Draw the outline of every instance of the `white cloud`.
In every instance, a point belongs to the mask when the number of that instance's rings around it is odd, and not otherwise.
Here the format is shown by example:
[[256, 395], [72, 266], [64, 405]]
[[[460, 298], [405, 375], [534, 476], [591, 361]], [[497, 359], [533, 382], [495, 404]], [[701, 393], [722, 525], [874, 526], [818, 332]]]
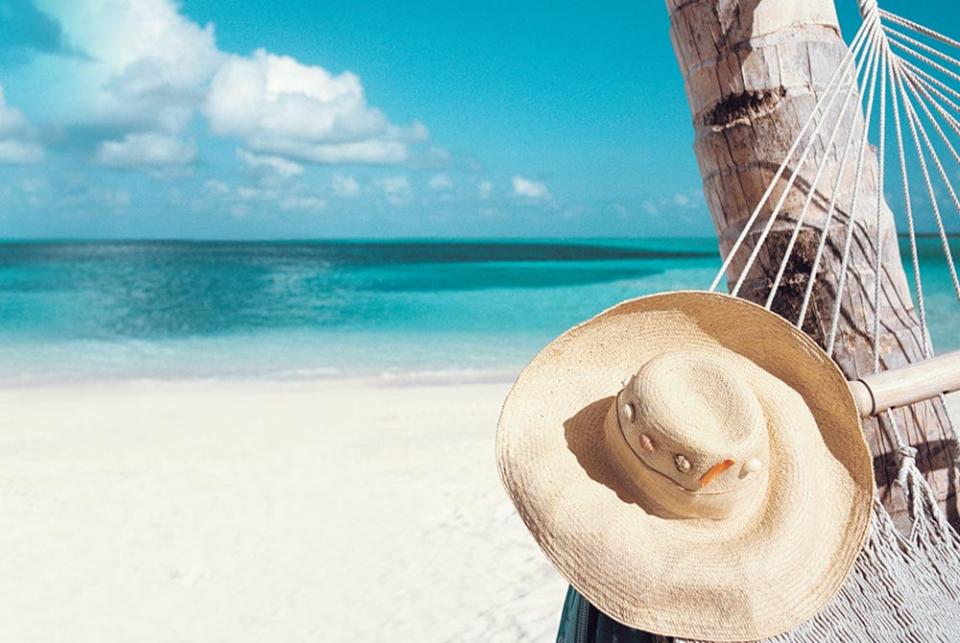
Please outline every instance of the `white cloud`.
[[[102, 160], [111, 164], [115, 153], [123, 157], [118, 163], [128, 167], [158, 165], [151, 146], [137, 146], [124, 141], [130, 135], [162, 135], [181, 138], [198, 112], [206, 116], [212, 134], [242, 138], [246, 149], [262, 158], [279, 159], [292, 163], [390, 165], [410, 162], [412, 145], [428, 140], [427, 129], [417, 121], [403, 127], [391, 122], [382, 111], [367, 104], [362, 81], [350, 70], [338, 74], [260, 49], [248, 56], [228, 54], [217, 48], [213, 24], [202, 26], [183, 15], [177, 0], [85, 0], [81, 2], [38, 0], [41, 9], [55, 18], [62, 27], [63, 36], [82, 56], [36, 56], [21, 80], [27, 91], [50, 97], [31, 114], [32, 120], [83, 131], [81, 135], [65, 139], [103, 143]], [[24, 142], [0, 146], [0, 155], [23, 160], [35, 157], [38, 147], [24, 147]], [[279, 176], [289, 175], [293, 167], [268, 162], [254, 167], [279, 170]], [[142, 160], [134, 157], [137, 151], [147, 154]]]
[[180, 165], [192, 161], [196, 154], [196, 145], [181, 139], [204, 95], [210, 78], [225, 56], [216, 47], [212, 24], [202, 27], [180, 14], [179, 3], [168, 0], [86, 0], [79, 2], [38, 0], [39, 8], [57, 20], [64, 40], [82, 56], [37, 56], [18, 82], [23, 90], [45, 98], [32, 107], [31, 119], [81, 133], [63, 140], [94, 141], [94, 159], [99, 163], [120, 167], [142, 167], [153, 173], [158, 166]]
[[22, 165], [38, 163], [43, 160], [43, 147], [31, 141], [15, 140], [0, 140], [0, 164], [5, 164]]
[[291, 195], [281, 199], [278, 206], [283, 210], [287, 211], [302, 210], [320, 210], [326, 207], [326, 200], [315, 196], [305, 196]]
[[247, 186], [239, 186], [237, 189], [237, 194], [240, 199], [244, 201], [267, 199], [271, 197], [274, 191], [267, 191], [260, 188]]
[[107, 211], [118, 213], [126, 210], [134, 200], [134, 196], [128, 189], [114, 185], [95, 184], [79, 180], [74, 176], [58, 176], [53, 182], [46, 176], [25, 176], [0, 183], [0, 196], [3, 200], [3, 206], [13, 206], [24, 208], [68, 211], [74, 213], [87, 213], [92, 212], [101, 214]]
[[317, 164], [355, 163], [372, 164], [395, 164], [409, 159], [409, 144], [428, 139], [426, 128], [418, 122], [404, 128], [391, 124], [381, 111], [368, 105], [360, 79], [350, 71], [335, 75], [321, 67], [305, 65], [288, 56], [279, 56], [258, 48], [251, 57], [230, 56], [214, 75], [204, 106], [204, 111], [215, 134], [241, 136], [248, 147], [259, 152], [277, 154]]
[[120, 141], [105, 141], [99, 147], [95, 156], [95, 161], [100, 164], [113, 167], [164, 166], [188, 164], [195, 159], [197, 152], [196, 144], [192, 141], [185, 141], [173, 136], [157, 133], [142, 133], [138, 134], [128, 134]]
[[19, 178], [0, 182], [0, 200], [5, 208], [13, 206], [32, 208], [38, 208], [48, 204], [53, 193], [47, 176], [23, 176]]
[[331, 184], [331, 189], [336, 196], [347, 198], [356, 197], [360, 192], [360, 186], [355, 178], [347, 175], [336, 174], [332, 177]]
[[37, 62], [45, 66], [43, 78], [51, 88], [50, 119], [71, 125], [118, 128], [133, 131], [158, 131], [174, 134], [184, 131], [206, 90], [206, 85], [225, 56], [216, 47], [213, 25], [202, 27], [179, 13], [179, 4], [170, 0], [86, 0], [72, 3], [50, 2], [49, 12], [57, 18], [67, 40], [87, 56]]
[[332, 144], [322, 144], [293, 139], [276, 139], [268, 141], [248, 139], [247, 143], [255, 148], [301, 160], [309, 163], [329, 165], [344, 164], [395, 165], [407, 161], [409, 157], [408, 144], [397, 141], [374, 140]]
[[669, 211], [673, 216], [689, 217], [689, 213], [703, 204], [701, 192], [695, 189], [685, 192], [676, 192], [672, 194], [665, 194], [647, 197], [639, 203], [639, 209], [645, 214], [651, 216], [657, 216]]
[[226, 194], [230, 192], [230, 187], [225, 182], [214, 179], [209, 179], [204, 182], [204, 187], [209, 193], [221, 195]]
[[450, 177], [445, 172], [433, 175], [429, 181], [429, 187], [436, 191], [449, 191], [453, 189], [454, 185]]
[[[446, 150], [437, 146], [432, 146], [427, 150], [421, 165], [424, 167], [431, 167], [438, 168], [448, 166], [452, 163], [453, 159], [451, 154]], [[425, 128], [424, 130], [424, 137], [428, 136]]]
[[492, 182], [488, 181], [481, 181], [478, 185], [478, 193], [481, 199], [485, 200], [489, 199], [492, 195], [494, 190], [494, 186]]
[[512, 182], [513, 190], [515, 195], [524, 198], [532, 200], [542, 200], [550, 197], [550, 193], [548, 188], [545, 183], [533, 180], [518, 175], [513, 177]]
[[390, 204], [395, 205], [400, 205], [406, 202], [412, 194], [411, 186], [409, 181], [405, 175], [386, 177], [379, 181], [379, 186]]
[[117, 210], [126, 208], [131, 203], [131, 195], [129, 191], [122, 189], [92, 189], [89, 193], [89, 197], [97, 203], [106, 207]]
[[197, 154], [196, 144], [182, 137], [204, 94], [209, 80], [225, 56], [216, 47], [213, 25], [202, 27], [179, 13], [179, 3], [168, 0], [87, 0], [80, 2], [55, 4], [50, 11], [61, 24], [66, 38], [87, 56], [48, 63], [47, 73], [42, 74], [54, 89], [50, 119], [68, 127], [84, 129], [96, 135], [105, 130], [121, 133], [99, 143], [94, 161], [108, 166], [132, 168], [151, 168], [181, 165], [192, 162]]
[[237, 152], [238, 157], [250, 168], [255, 170], [272, 174], [283, 179], [290, 178], [301, 175], [304, 170], [303, 166], [298, 163], [277, 156], [265, 155], [259, 155], [239, 148]]
[[6, 104], [2, 85], [0, 85], [0, 164], [31, 164], [40, 162], [43, 158], [43, 147], [33, 140], [34, 134], [33, 129], [26, 120], [21, 111]]
[[291, 192], [287, 189], [279, 189], [275, 186], [262, 186], [238, 185], [234, 191], [224, 182], [211, 178], [204, 183], [204, 187], [214, 202], [228, 207], [231, 213], [238, 216], [242, 216], [250, 213], [252, 206], [255, 212], [264, 205], [277, 208], [283, 211], [299, 211], [320, 210], [326, 207], [327, 201], [318, 195]]

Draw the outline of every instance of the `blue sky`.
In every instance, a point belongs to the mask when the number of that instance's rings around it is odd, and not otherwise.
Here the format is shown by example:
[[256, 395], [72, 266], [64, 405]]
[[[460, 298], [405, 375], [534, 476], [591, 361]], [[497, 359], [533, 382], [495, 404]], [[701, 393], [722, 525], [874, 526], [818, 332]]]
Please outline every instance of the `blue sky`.
[[427, 236], [590, 236], [712, 234], [692, 150], [693, 135], [663, 1], [535, 2], [409, 0], [405, 2], [251, 0], [0, 0], [3, 37], [0, 48], [0, 236], [79, 237], [198, 237], [241, 238]]

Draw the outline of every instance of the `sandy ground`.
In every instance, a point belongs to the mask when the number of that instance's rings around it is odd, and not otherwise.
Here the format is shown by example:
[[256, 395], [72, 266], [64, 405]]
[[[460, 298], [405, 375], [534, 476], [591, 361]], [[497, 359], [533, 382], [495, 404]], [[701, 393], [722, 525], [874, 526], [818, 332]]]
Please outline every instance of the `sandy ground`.
[[130, 642], [485, 641], [551, 641], [566, 588], [528, 536], [499, 484], [494, 463], [494, 427], [507, 384], [383, 387], [353, 383], [275, 384], [261, 382], [224, 384], [128, 383], [0, 390], [0, 497], [4, 521], [0, 534], [0, 628], [4, 642]]
[[494, 465], [494, 427], [507, 384], [387, 388], [345, 384], [122, 384], [0, 390], [0, 496], [3, 512], [0, 540], [0, 631], [7, 642], [129, 642], [474, 641], [549, 641], [553, 636], [566, 587], [538, 551], [503, 492]]

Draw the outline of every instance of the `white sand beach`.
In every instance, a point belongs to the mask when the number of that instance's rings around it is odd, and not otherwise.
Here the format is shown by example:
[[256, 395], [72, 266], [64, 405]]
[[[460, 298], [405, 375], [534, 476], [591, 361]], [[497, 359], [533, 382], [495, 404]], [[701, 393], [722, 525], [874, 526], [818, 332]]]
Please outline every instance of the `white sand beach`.
[[0, 617], [5, 639], [22, 643], [67, 640], [72, 642], [415, 641], [547, 641], [553, 638], [566, 586], [537, 550], [503, 492], [494, 466], [494, 427], [507, 384], [388, 387], [346, 382], [294, 383], [129, 383], [0, 390], [0, 477], [4, 522], [0, 535]]
[[122, 383], [0, 390], [0, 485], [4, 527], [0, 532], [0, 618], [4, 639], [21, 643], [66, 640], [73, 642], [454, 641], [545, 641], [553, 637], [566, 586], [539, 553], [503, 492], [494, 465], [494, 434], [499, 408], [509, 385], [379, 387], [353, 383], [249, 383], [226, 384]]

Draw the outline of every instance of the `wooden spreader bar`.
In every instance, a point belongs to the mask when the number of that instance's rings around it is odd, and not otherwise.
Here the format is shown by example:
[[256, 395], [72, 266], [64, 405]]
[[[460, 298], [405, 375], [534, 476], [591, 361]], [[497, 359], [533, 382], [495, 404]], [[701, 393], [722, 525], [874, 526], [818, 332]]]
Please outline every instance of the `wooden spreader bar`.
[[960, 351], [953, 351], [903, 367], [866, 376], [848, 383], [862, 418], [877, 415], [888, 409], [902, 406], [936, 397], [941, 394], [960, 390]]

